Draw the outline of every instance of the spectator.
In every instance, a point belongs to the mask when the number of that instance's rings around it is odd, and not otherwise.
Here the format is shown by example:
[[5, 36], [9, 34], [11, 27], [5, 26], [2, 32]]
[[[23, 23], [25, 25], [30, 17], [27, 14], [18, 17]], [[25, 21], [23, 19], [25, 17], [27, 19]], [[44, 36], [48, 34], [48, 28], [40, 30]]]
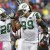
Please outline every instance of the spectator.
[[15, 0], [11, 0], [7, 3], [8, 5], [14, 12], [15, 14], [16, 12], [16, 7], [15, 3], [16, 5]]
[[40, 9], [39, 4], [33, 3], [31, 1], [29, 2], [30, 4], [30, 8], [34, 11], [38, 11], [36, 12], [40, 11], [39, 7]]
[[50, 0], [45, 7], [49, 12], [50, 10]]
[[6, 14], [10, 14], [11, 11], [10, 8], [7, 3], [4, 3], [3, 9], [4, 8], [6, 12]]

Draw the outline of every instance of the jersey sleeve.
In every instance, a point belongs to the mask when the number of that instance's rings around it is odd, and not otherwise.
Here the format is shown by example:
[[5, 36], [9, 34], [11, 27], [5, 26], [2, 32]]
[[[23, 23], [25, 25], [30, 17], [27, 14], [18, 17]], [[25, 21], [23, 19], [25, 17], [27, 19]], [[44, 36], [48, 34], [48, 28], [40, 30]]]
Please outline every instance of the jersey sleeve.
[[36, 19], [40, 19], [41, 18], [41, 14], [37, 12], [35, 13]]

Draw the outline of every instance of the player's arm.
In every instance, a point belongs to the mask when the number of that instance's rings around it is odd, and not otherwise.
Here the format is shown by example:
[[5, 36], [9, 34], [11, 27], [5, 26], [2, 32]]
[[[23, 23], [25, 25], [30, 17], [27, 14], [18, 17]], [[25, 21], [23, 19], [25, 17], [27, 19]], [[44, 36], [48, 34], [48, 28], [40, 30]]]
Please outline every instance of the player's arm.
[[41, 15], [38, 13], [34, 14], [36, 15], [38, 25], [40, 25], [41, 26], [43, 30], [43, 34], [48, 34], [48, 28], [46, 23], [41, 19]]
[[[16, 30], [17, 32], [21, 27], [20, 23], [18, 23], [20, 22], [15, 20], [13, 19], [12, 18], [11, 23], [13, 32], [16, 34]], [[14, 35], [12, 36], [16, 39], [19, 39], [20, 37], [18, 34], [14, 36]]]
[[21, 28], [21, 25], [19, 21], [18, 20], [14, 20], [14, 18], [11, 22], [13, 32], [15, 32]]
[[47, 45], [48, 37], [49, 36], [48, 33], [48, 28], [46, 23], [41, 19], [41, 16], [38, 12], [36, 15], [38, 26], [39, 24], [42, 28], [43, 30], [42, 34], [43, 32], [43, 37], [40, 41], [39, 46], [44, 47], [48, 46]]
[[18, 19], [18, 15], [16, 15], [13, 13], [12, 13], [8, 15], [11, 19], [11, 24], [13, 32], [16, 33], [16, 32], [20, 27], [21, 26]]

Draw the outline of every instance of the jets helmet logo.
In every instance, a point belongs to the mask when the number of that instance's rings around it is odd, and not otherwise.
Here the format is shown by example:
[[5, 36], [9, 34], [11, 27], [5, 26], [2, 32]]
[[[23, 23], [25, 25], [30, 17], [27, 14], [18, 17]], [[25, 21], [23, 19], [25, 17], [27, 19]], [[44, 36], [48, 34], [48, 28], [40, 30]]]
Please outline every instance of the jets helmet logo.
[[27, 6], [28, 5], [23, 5], [22, 8], [26, 8]]

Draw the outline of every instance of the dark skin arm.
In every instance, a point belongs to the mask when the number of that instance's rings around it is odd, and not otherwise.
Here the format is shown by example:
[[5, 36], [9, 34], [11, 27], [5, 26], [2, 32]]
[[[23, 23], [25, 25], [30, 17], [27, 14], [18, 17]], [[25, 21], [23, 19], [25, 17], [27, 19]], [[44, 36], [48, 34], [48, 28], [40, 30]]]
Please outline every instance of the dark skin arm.
[[47, 45], [47, 43], [48, 39], [47, 41], [48, 37], [48, 29], [47, 25], [41, 18], [37, 18], [37, 24], [41, 26], [43, 30], [42, 32], [43, 36], [44, 37], [40, 40], [39, 45], [39, 46], [44, 47], [48, 46]]
[[46, 23], [41, 19], [41, 15], [38, 13], [34, 14], [36, 15], [37, 23], [38, 25], [42, 27], [43, 31], [43, 34], [48, 34], [48, 27]]
[[43, 31], [44, 34], [48, 34], [48, 28], [46, 23], [41, 19], [37, 19], [38, 26], [39, 25], [42, 27]]
[[[13, 19], [12, 18], [11, 23], [13, 32], [16, 34], [16, 30], [17, 32], [21, 27], [20, 23], [17, 21]], [[19, 39], [20, 37], [21, 36], [15, 35], [14, 37], [14, 35], [12, 36], [16, 39]]]

